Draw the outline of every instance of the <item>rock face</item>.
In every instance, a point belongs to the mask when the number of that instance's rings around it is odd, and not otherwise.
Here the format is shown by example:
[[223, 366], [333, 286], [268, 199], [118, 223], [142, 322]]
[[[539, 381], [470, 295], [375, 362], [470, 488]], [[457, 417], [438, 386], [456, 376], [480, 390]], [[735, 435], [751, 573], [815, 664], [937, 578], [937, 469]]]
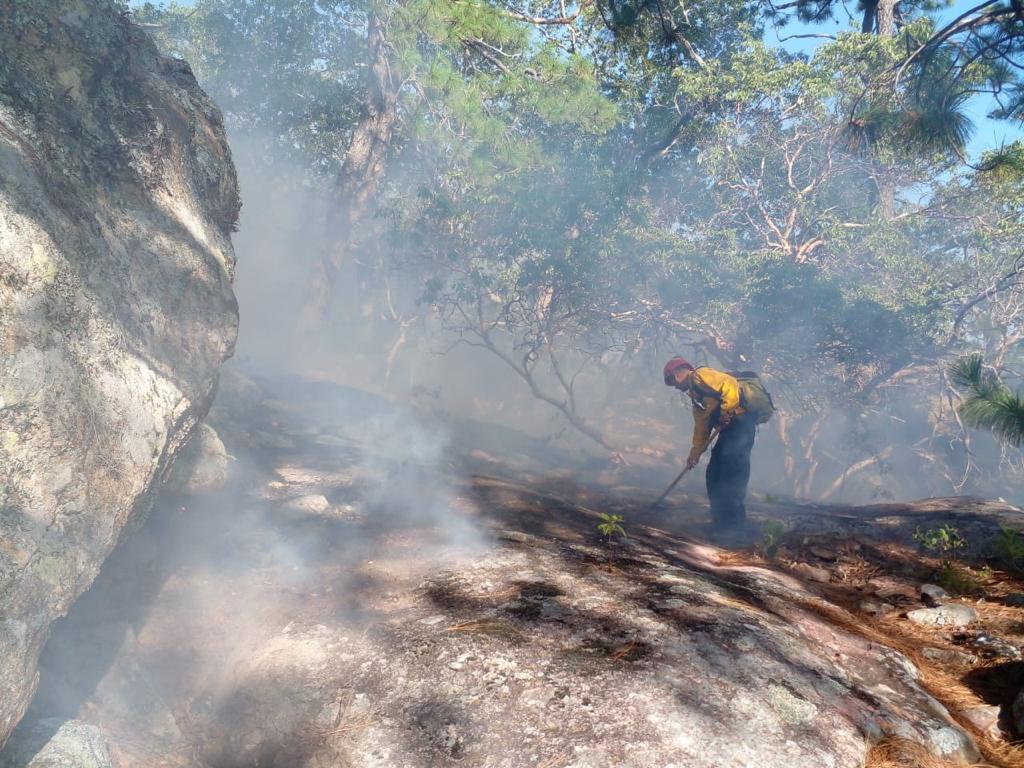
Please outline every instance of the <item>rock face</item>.
[[223, 488], [227, 480], [230, 460], [224, 445], [214, 429], [206, 424], [202, 424], [177, 458], [164, 486], [170, 491], [194, 495], [204, 493], [214, 492]]
[[50, 625], [91, 582], [127, 525], [147, 509], [154, 489], [211, 404], [220, 364], [232, 353], [237, 327], [237, 307], [231, 288], [235, 260], [229, 239], [239, 208], [236, 180], [219, 113], [182, 62], [161, 57], [150, 40], [108, 1], [0, 0], [0, 213], [0, 692], [0, 745], [18, 722], [36, 685], [36, 662]]
[[0, 757], [0, 768], [113, 768], [114, 764], [105, 738], [97, 727], [77, 720], [44, 719], [40, 721], [27, 733], [20, 737], [12, 738], [7, 748]]

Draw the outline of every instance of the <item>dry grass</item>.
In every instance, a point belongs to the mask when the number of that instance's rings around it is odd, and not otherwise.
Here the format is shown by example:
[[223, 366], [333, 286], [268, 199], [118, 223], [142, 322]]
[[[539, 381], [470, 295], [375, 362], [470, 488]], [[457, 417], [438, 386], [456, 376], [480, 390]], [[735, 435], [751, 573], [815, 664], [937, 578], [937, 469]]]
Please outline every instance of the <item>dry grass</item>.
[[[996, 702], [993, 696], [968, 686], [962, 679], [963, 669], [923, 657], [920, 653], [921, 646], [953, 647], [946, 637], [939, 637], [933, 629], [918, 626], [900, 618], [898, 612], [882, 617], [872, 617], [860, 613], [856, 607], [865, 596], [863, 585], [871, 578], [896, 571], [904, 574], [912, 572], [917, 579], [927, 579], [938, 567], [937, 563], [910, 548], [895, 543], [875, 541], [829, 566], [835, 581], [826, 585], [814, 585], [814, 589], [827, 596], [829, 604], [812, 600], [800, 601], [802, 609], [814, 612], [834, 626], [901, 653], [910, 659], [920, 671], [922, 687], [945, 706], [960, 726], [973, 737], [989, 766], [996, 768], [1024, 768], [1024, 743], [1014, 745], [983, 731], [958, 715], [960, 711]], [[1024, 626], [1019, 609], [1005, 606], [1000, 601], [1008, 594], [1024, 592], [1024, 583], [1012, 574], [996, 571], [985, 574], [984, 587], [989, 601], [968, 601], [978, 612], [982, 626], [1011, 641], [1024, 639]], [[896, 739], [886, 739], [872, 749], [866, 768], [943, 768], [954, 764], [935, 758], [922, 746]], [[726, 566], [755, 565], [779, 566], [752, 552], [732, 551], [720, 557], [719, 563]], [[798, 546], [797, 560], [814, 563], [817, 559], [807, 546]], [[843, 548], [842, 542], [816, 541], [839, 554]], [[982, 662], [973, 669], [995, 668], [996, 662]]]
[[[922, 687], [949, 710], [954, 718], [956, 712], [986, 704], [976, 694], [955, 676], [922, 656], [918, 650], [920, 640], [905, 637], [901, 627], [890, 621], [880, 630], [872, 620], [855, 616], [845, 610], [817, 601], [797, 601], [802, 609], [815, 613], [839, 628], [901, 653], [910, 659], [920, 670]], [[1019, 768], [1024, 765], [1024, 749], [993, 738], [968, 721], [957, 718], [958, 725], [973, 737], [984, 757], [992, 768]], [[880, 768], [886, 764], [904, 768], [942, 768], [953, 764], [928, 756], [934, 762], [868, 763], [869, 768]], [[902, 742], [887, 739], [877, 746], [896, 745]], [[893, 746], [885, 749], [910, 749]]]
[[914, 742], [895, 738], [888, 738], [873, 746], [867, 756], [864, 768], [950, 768], [959, 767], [964, 764], [940, 759], [931, 754], [926, 748]]
[[488, 633], [501, 630], [506, 626], [505, 623], [499, 620], [487, 619], [476, 619], [457, 623], [444, 629], [448, 632], [475, 632]]
[[636, 648], [637, 644], [637, 640], [631, 640], [630, 642], [614, 650], [609, 656], [610, 659], [614, 661], [619, 661], [623, 659], [631, 653]]
[[442, 631], [449, 632], [474, 633], [500, 638], [515, 644], [523, 642], [524, 638], [521, 632], [512, 624], [504, 620], [483, 618], [465, 621], [447, 627]]
[[366, 728], [372, 725], [374, 721], [372, 717], [367, 716], [360, 719], [347, 723], [342, 724], [332, 729], [326, 731], [322, 731], [320, 735], [325, 736], [330, 736], [352, 732]]

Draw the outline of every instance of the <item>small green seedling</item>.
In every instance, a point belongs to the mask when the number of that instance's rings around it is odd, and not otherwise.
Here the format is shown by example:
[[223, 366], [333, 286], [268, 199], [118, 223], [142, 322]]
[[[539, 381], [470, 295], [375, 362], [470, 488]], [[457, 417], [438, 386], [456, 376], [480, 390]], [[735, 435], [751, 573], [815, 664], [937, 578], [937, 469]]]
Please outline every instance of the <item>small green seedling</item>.
[[769, 519], [764, 522], [762, 529], [763, 534], [761, 544], [762, 551], [767, 559], [773, 560], [777, 554], [785, 529], [783, 523], [777, 520]]
[[961, 536], [956, 528], [949, 524], [945, 524], [937, 528], [925, 529], [917, 528], [912, 537], [923, 549], [939, 553], [945, 561], [955, 557], [957, 550], [963, 549], [967, 544], [966, 540]]
[[610, 545], [612, 538], [617, 535], [626, 539], [626, 534], [622, 524], [624, 520], [623, 516], [618, 514], [600, 513], [601, 522], [596, 526], [600, 533], [605, 536], [608, 543]]
[[620, 514], [600, 513], [601, 522], [597, 524], [598, 531], [606, 538], [607, 556], [607, 566], [611, 571], [613, 537], [618, 536], [624, 539], [626, 535], [623, 525], [624, 518]]
[[922, 549], [937, 553], [941, 558], [941, 565], [935, 577], [937, 584], [952, 594], [975, 594], [983, 591], [983, 580], [987, 577], [983, 573], [980, 578], [970, 569], [956, 562], [957, 552], [967, 547], [967, 542], [955, 527], [947, 523], [936, 528], [924, 529], [918, 528], [912, 536]]

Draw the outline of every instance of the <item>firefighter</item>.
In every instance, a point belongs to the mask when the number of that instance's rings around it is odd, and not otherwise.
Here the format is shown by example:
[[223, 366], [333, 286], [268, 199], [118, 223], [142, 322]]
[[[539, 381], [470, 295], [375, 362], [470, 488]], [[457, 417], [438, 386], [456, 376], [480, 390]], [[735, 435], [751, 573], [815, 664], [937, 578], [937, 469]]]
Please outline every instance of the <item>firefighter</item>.
[[720, 530], [741, 526], [746, 517], [744, 502], [750, 475], [750, 463], [757, 425], [767, 421], [774, 409], [770, 396], [754, 373], [731, 374], [708, 367], [695, 367], [681, 357], [674, 357], [664, 366], [664, 383], [690, 395], [693, 406], [694, 426], [692, 445], [686, 465], [691, 469], [696, 466], [711, 439], [714, 428], [718, 428], [718, 438], [713, 448], [706, 474], [706, 484], [713, 528]]

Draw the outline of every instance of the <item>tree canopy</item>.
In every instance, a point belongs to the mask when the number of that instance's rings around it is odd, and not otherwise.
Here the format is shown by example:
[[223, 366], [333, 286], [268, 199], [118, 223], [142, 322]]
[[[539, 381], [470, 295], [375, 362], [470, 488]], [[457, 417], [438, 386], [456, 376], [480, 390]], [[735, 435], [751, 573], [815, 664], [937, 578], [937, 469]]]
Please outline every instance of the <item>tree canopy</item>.
[[[767, 44], [764, 28], [794, 18], [817, 23], [836, 14], [837, 4], [824, 0], [781, 3], [498, 0], [354, 0], [336, 3], [269, 0], [198, 0], [193, 5], [135, 6], [166, 50], [189, 60], [237, 134], [259, 137], [267, 166], [298, 164], [331, 201], [310, 286], [315, 324], [338, 300], [339, 284], [352, 284], [394, 335], [379, 363], [389, 371], [411, 334], [420, 333], [487, 353], [527, 390], [606, 450], [634, 449], [610, 436], [579, 387], [597, 375], [627, 378], [677, 350], [718, 366], [758, 368], [785, 405], [776, 427], [790, 490], [827, 496], [854, 465], [880, 472], [879, 433], [902, 443], [907, 467], [921, 467], [936, 489], [1012, 482], [1006, 463], [994, 473], [979, 461], [953, 403], [961, 383], [949, 381], [948, 363], [967, 351], [982, 350], [996, 371], [1011, 378], [1022, 369], [1023, 311], [1024, 145], [1014, 144], [973, 160], [964, 155], [972, 129], [964, 107], [982, 89], [998, 99], [995, 116], [1009, 121], [1021, 117], [1020, 4], [988, 2], [943, 28], [933, 20], [934, 2], [862, 2], [860, 23], [800, 55]], [[846, 454], [814, 452], [828, 433], [844, 435]], [[899, 428], [886, 413], [900, 404]]]

